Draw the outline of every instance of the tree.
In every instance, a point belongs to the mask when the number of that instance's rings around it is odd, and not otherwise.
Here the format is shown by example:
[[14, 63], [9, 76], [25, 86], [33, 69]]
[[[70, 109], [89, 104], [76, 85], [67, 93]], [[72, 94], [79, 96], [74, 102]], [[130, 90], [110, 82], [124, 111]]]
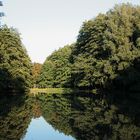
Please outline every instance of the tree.
[[79, 33], [77, 41], [75, 47], [72, 52], [71, 61], [73, 65], [71, 82], [73, 81], [75, 87], [94, 88], [102, 88], [106, 87], [115, 86], [123, 88], [127, 88], [131, 85], [132, 86], [140, 83], [140, 76], [139, 72], [140, 70], [138, 66], [139, 65], [140, 51], [140, 20], [139, 16], [140, 16], [140, 6], [133, 6], [130, 4], [123, 4], [121, 5], [117, 5], [112, 9], [105, 14], [100, 14], [94, 19], [84, 22], [82, 27]]
[[58, 49], [60, 50], [55, 51], [48, 57], [47, 58], [42, 67], [41, 73], [39, 78], [38, 83], [40, 87], [65, 87], [69, 86], [67, 84], [68, 78], [70, 78], [71, 74], [71, 65], [69, 61], [70, 53], [71, 55], [71, 50], [73, 46], [72, 45], [70, 46], [68, 45], [63, 48]]
[[14, 29], [5, 26], [0, 28], [0, 91], [5, 92], [9, 91], [12, 92], [19, 92], [28, 90], [31, 85], [31, 62], [27, 54], [26, 50], [23, 45], [21, 41], [19, 33]]
[[37, 84], [37, 81], [39, 77], [41, 71], [42, 65], [43, 64], [37, 63], [33, 63], [32, 71], [33, 81], [34, 86], [38, 85]]

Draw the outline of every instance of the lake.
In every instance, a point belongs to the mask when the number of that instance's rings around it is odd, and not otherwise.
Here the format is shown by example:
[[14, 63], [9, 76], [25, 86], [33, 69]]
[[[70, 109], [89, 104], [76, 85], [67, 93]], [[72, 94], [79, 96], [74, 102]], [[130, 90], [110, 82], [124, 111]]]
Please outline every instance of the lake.
[[110, 98], [111, 99], [104, 97], [100, 94], [86, 93], [73, 93], [61, 94], [49, 94], [45, 93], [39, 94], [35, 96], [15, 95], [1, 96], [0, 99], [0, 140], [140, 140], [140, 121], [139, 116], [140, 108], [138, 100], [132, 101], [128, 100], [117, 100]]

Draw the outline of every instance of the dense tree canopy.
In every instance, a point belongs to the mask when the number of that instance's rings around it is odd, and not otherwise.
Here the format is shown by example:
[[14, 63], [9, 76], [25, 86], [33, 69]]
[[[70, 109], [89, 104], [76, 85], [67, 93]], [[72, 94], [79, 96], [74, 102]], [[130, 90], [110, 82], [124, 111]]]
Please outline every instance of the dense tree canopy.
[[84, 22], [80, 31], [76, 42], [72, 48], [66, 47], [60, 49], [47, 58], [45, 62], [39, 79], [39, 83], [40, 87], [67, 87], [90, 88], [102, 88], [115, 87], [125, 89], [129, 87], [131, 89], [137, 89], [140, 85], [140, 31], [140, 7], [129, 4], [124, 4], [120, 5], [117, 5], [112, 9], [105, 14], [100, 14], [95, 18], [88, 21]]
[[105, 14], [100, 14], [94, 19], [88, 21], [84, 23], [79, 33], [77, 41], [74, 49], [72, 53], [72, 60], [73, 66], [71, 82], [75, 87], [89, 87], [93, 88], [98, 87], [110, 87], [107, 85], [119, 86], [124, 87], [132, 86], [140, 83], [140, 37], [140, 6], [133, 6], [129, 4], [121, 4], [123, 5], [118, 5], [113, 9], [112, 9]]
[[43, 65], [41, 72], [41, 74], [38, 80], [39, 86], [40, 87], [63, 87], [63, 86], [67, 87], [68, 85], [66, 84], [71, 73], [71, 65], [69, 61], [69, 59], [73, 45], [69, 46], [70, 45], [65, 46], [64, 48], [60, 48], [60, 49], [54, 52], [48, 57], [47, 58]]
[[0, 28], [0, 91], [5, 92], [3, 91], [7, 92], [8, 90], [13, 91], [24, 91], [30, 87], [31, 85], [31, 62], [23, 45], [21, 41], [19, 33], [14, 29], [13, 28], [9, 28], [5, 26]]

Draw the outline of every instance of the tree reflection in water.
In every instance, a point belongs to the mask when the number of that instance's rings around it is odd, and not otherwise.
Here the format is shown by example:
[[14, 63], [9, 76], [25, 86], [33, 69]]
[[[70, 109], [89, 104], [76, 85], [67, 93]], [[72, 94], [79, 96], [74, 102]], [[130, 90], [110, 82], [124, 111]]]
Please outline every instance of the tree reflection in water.
[[19, 95], [12, 95], [2, 96], [1, 94], [0, 99], [0, 140], [19, 140], [23, 137], [26, 132], [26, 130], [31, 119], [31, 111], [30, 113], [31, 107], [29, 103], [29, 98], [25, 97], [27, 96]]
[[37, 118], [43, 116], [47, 122], [56, 130], [65, 134], [65, 135], [69, 135], [73, 137], [77, 140], [140, 140], [140, 118], [139, 120], [140, 112], [140, 105], [139, 98], [131, 98], [123, 99], [121, 95], [121, 99], [112, 97], [106, 94], [106, 96], [102, 94], [81, 93], [53, 94], [48, 94], [44, 93], [39, 95], [35, 97], [29, 97], [21, 95], [7, 96], [0, 96], [0, 140], [19, 140], [24, 138], [27, 129], [29, 124], [30, 124], [31, 118]]
[[[136, 140], [140, 139], [140, 123], [139, 118], [137, 118], [138, 113], [139, 109], [140, 106], [135, 106], [133, 105], [136, 109], [132, 111], [133, 108], [129, 108], [127, 109], [125, 105], [129, 106], [126, 102], [118, 105], [115, 101], [111, 103], [105, 99], [102, 98], [101, 95], [85, 94], [72, 94], [60, 95], [56, 94], [50, 95], [43, 94], [43, 95], [37, 97], [37, 98], [40, 102], [43, 117], [56, 129], [66, 134], [66, 135], [70, 135], [74, 137], [78, 140], [103, 140], [101, 139], [108, 140]], [[129, 114], [132, 113], [133, 111], [133, 114]], [[127, 110], [130, 109], [130, 111]]]

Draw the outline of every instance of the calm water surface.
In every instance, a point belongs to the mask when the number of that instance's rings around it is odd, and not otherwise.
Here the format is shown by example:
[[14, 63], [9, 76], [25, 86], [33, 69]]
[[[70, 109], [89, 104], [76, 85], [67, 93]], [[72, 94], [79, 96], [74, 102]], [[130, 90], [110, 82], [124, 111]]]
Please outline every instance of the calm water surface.
[[71, 137], [59, 132], [59, 131], [54, 129], [50, 124], [46, 122], [44, 118], [41, 115], [41, 117], [34, 119], [34, 118], [32, 119], [30, 124], [27, 130], [27, 132], [24, 138], [22, 139], [25, 140], [44, 140], [48, 139], [49, 140], [73, 140], [75, 139]]
[[83, 93], [69, 93], [65, 94], [41, 94], [35, 97], [33, 96], [29, 97], [25, 96], [0, 96], [0, 140], [140, 140], [140, 105], [138, 100], [129, 101], [125, 100], [124, 101], [112, 99], [108, 100], [100, 95], [94, 95], [90, 93], [83, 94]]

